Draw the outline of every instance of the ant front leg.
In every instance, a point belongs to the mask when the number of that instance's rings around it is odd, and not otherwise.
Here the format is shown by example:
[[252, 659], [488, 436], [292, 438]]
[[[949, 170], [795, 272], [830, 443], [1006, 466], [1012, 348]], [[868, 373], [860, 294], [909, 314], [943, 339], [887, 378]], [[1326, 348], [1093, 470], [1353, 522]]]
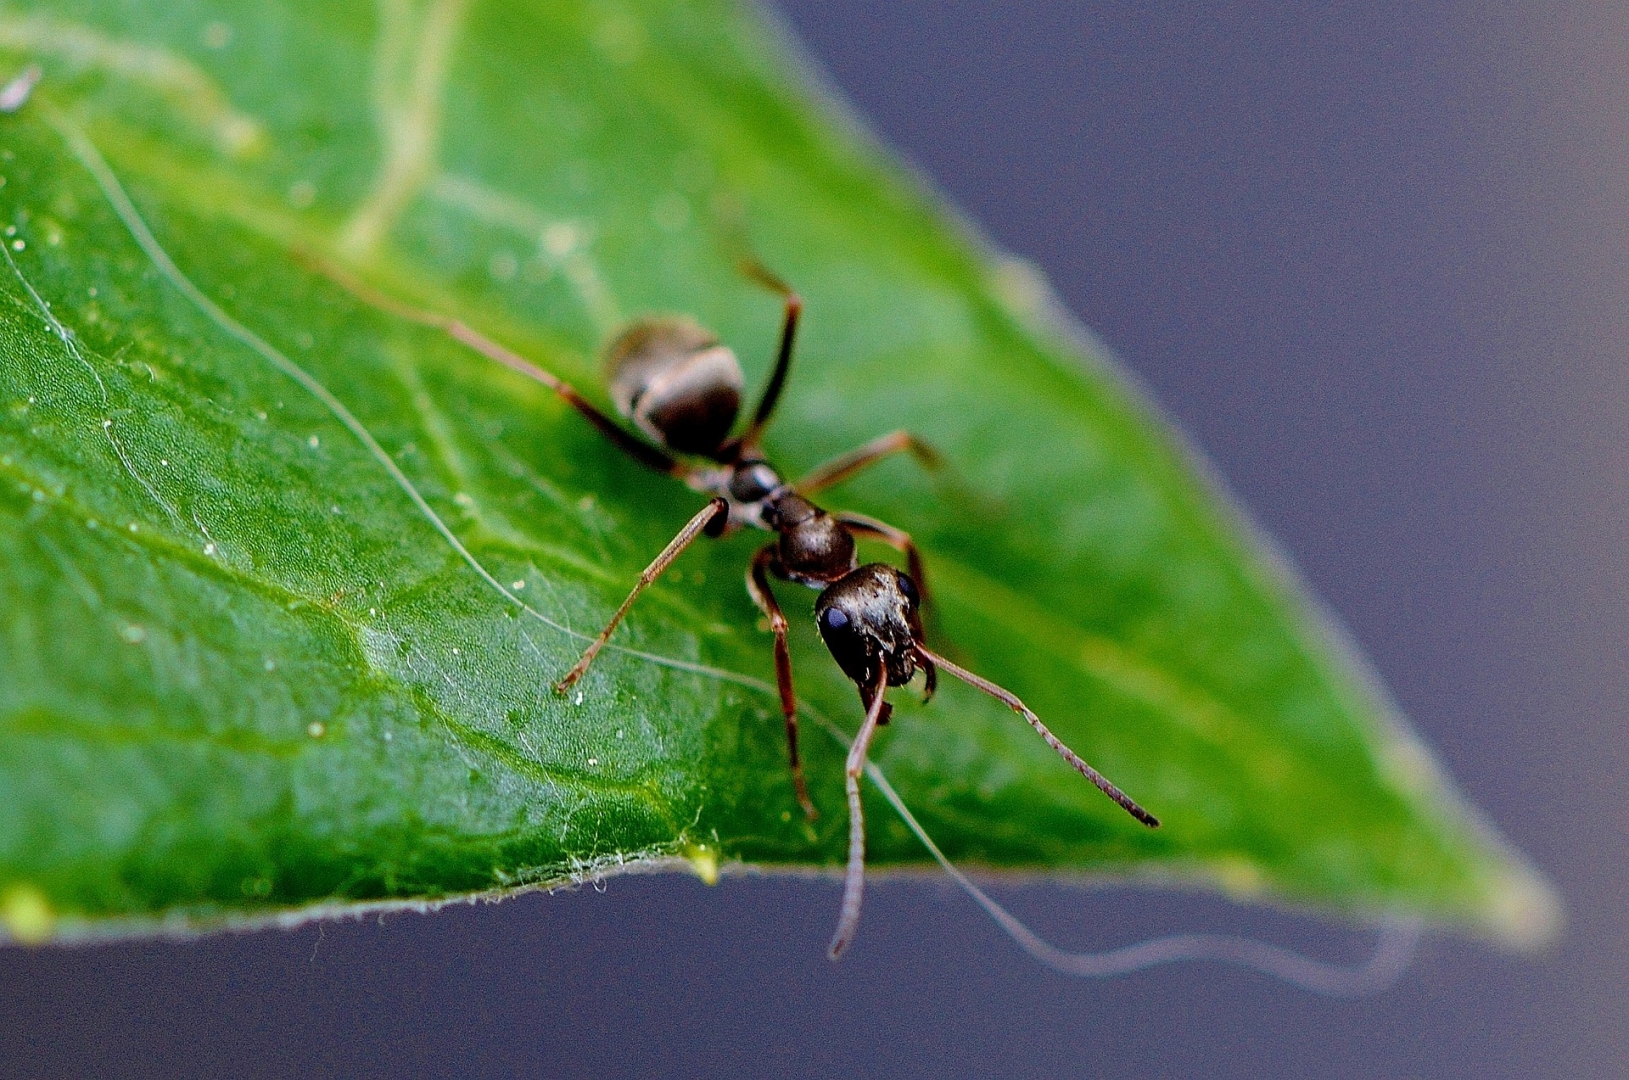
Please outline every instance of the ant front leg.
[[716, 497], [690, 520], [654, 560], [642, 571], [636, 584], [605, 627], [586, 649], [575, 665], [554, 685], [555, 692], [563, 694], [587, 671], [593, 660], [641, 593], [658, 578], [696, 538], [704, 533], [713, 538], [721, 535], [728, 520], [728, 501], [722, 497]]
[[790, 769], [797, 798], [807, 819], [812, 821], [818, 817], [818, 812], [809, 796], [799, 754], [796, 698], [792, 679], [791, 662], [787, 638], [788, 626], [786, 619], [772, 592], [767, 573], [775, 563], [777, 546], [772, 544], [760, 550], [754, 558], [747, 579], [748, 592], [756, 605], [764, 612], [775, 638], [775, 661], [777, 682], [785, 723]]
[[865, 835], [860, 780], [864, 770], [868, 749], [886, 707], [884, 696], [887, 685], [887, 671], [885, 666], [879, 665], [878, 675], [867, 699], [862, 690], [862, 698], [867, 702], [867, 714], [850, 748], [845, 771], [845, 784], [850, 814], [850, 832], [848, 856], [839, 922], [829, 947], [829, 957], [834, 960], [840, 956], [852, 939], [859, 923], [864, 886]]
[[800, 494], [811, 496], [856, 474], [885, 458], [899, 452], [908, 452], [926, 469], [937, 470], [943, 466], [943, 459], [933, 447], [907, 431], [900, 430], [890, 433], [821, 465], [793, 485]]

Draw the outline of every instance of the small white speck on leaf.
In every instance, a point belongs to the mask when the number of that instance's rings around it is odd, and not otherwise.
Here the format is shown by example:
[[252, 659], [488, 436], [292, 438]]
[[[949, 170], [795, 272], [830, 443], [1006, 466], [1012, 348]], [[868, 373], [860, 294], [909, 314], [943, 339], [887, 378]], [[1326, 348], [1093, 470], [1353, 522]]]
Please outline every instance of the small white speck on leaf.
[[319, 436], [313, 434], [307, 439], [308, 446], [313, 449], [319, 448], [320, 442]]
[[124, 641], [130, 644], [139, 644], [146, 640], [147, 634], [146, 628], [138, 624], [128, 624], [120, 631], [120, 635]]
[[310, 737], [315, 738], [320, 738], [326, 733], [326, 726], [320, 721], [312, 721], [307, 727], [307, 732]]
[[266, 658], [263, 665], [265, 671], [270, 672], [275, 671], [277, 666], [275, 660], [271, 658]]
[[26, 248], [26, 244], [24, 240], [19, 238], [13, 240], [11, 246], [14, 251], [22, 251]]
[[526, 583], [524, 580], [515, 580], [512, 584], [512, 589], [516, 591], [524, 590]]
[[203, 553], [207, 556], [212, 556], [216, 554], [217, 548], [216, 544], [212, 541], [205, 543], [203, 549]]
[[580, 690], [576, 693], [573, 703], [576, 705], [581, 705], [584, 700], [584, 692]]
[[498, 251], [491, 256], [488, 263], [488, 273], [496, 282], [509, 282], [515, 277], [519, 267], [519, 261], [516, 255], [508, 251]]
[[595, 767], [600, 763], [596, 757], [591, 757], [587, 759], [587, 764], [591, 767]]
[[206, 25], [201, 35], [201, 39], [205, 47], [214, 50], [225, 48], [233, 40], [234, 34], [233, 29], [226, 23], [219, 21], [213, 21]]

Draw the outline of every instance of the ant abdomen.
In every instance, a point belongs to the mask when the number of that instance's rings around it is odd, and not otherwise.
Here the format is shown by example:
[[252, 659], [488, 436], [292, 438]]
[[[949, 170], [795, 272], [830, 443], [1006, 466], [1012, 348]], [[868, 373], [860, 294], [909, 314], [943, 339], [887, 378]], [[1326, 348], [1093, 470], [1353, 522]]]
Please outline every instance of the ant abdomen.
[[740, 409], [744, 377], [734, 353], [706, 329], [683, 317], [661, 317], [638, 320], [616, 337], [605, 349], [605, 364], [610, 394], [618, 410], [658, 442], [680, 453], [712, 457], [727, 441]]

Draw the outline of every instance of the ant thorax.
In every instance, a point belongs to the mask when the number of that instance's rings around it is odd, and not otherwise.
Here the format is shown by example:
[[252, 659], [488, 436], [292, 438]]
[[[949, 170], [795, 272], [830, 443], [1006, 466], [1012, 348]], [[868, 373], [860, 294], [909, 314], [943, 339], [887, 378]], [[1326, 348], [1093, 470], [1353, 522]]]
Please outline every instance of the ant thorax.
[[695, 469], [686, 478], [687, 484], [696, 491], [723, 498], [728, 502], [728, 517], [724, 532], [733, 532], [747, 525], [772, 532], [774, 527], [766, 516], [772, 504], [780, 497], [790, 492], [791, 488], [768, 463], [757, 458], [720, 466]]

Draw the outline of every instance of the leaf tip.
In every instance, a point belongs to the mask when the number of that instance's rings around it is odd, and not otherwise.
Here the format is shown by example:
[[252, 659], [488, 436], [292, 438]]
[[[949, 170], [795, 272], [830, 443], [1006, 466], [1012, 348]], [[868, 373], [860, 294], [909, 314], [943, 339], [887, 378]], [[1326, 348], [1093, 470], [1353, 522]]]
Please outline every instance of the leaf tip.
[[1517, 863], [1509, 866], [1489, 881], [1482, 908], [1482, 923], [1500, 942], [1520, 951], [1536, 951], [1558, 940], [1565, 923], [1564, 904], [1558, 892], [1535, 870], [1524, 864]]

